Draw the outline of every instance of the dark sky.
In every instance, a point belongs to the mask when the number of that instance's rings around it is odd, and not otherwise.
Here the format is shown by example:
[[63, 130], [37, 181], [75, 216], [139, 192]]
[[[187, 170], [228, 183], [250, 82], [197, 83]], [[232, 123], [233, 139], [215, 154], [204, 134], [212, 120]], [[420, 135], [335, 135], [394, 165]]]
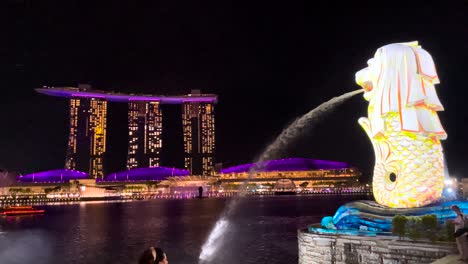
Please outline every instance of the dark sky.
[[[374, 1], [365, 2], [353, 1], [356, 7], [345, 7], [338, 1], [328, 1], [326, 5], [317, 1], [290, 2], [286, 1], [232, 1], [126, 1], [125, 5], [117, 1], [43, 1], [8, 1], [19, 13], [5, 36], [9, 36], [7, 49], [2, 51], [5, 77], [2, 83], [0, 146], [0, 167], [25, 173], [63, 167], [68, 129], [68, 107], [65, 99], [36, 94], [34, 88], [44, 86], [74, 86], [80, 83], [90, 83], [96, 89], [141, 93], [168, 94], [183, 94], [195, 89], [220, 95], [216, 109], [217, 161], [229, 165], [251, 162], [288, 123], [328, 99], [359, 88], [354, 82], [354, 73], [365, 66], [366, 62], [381, 45], [417, 40], [434, 57], [441, 82], [437, 91], [446, 110], [439, 115], [449, 136], [443, 144], [450, 173], [463, 178], [468, 172], [468, 110], [466, 101], [468, 69], [468, 1], [445, 1], [437, 5], [429, 1], [386, 1], [383, 6], [376, 6]], [[349, 100], [317, 123], [313, 131], [304, 135], [287, 149], [285, 156], [347, 161], [369, 174], [374, 161], [370, 142], [357, 123], [358, 118], [366, 115], [367, 102], [359, 95]], [[127, 142], [126, 105], [113, 103], [109, 107], [107, 172], [123, 169], [125, 165]], [[183, 167], [180, 106], [165, 106], [164, 111], [164, 138], [163, 165]]]

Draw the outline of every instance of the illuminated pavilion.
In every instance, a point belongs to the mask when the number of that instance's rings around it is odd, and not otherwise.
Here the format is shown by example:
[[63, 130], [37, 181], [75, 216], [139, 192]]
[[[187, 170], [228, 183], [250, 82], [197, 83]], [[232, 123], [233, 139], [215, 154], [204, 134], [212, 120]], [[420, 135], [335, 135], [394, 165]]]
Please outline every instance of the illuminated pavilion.
[[349, 184], [358, 182], [358, 179], [361, 174], [359, 170], [351, 166], [347, 162], [342, 162], [301, 158], [288, 158], [284, 159], [273, 160], [255, 164], [255, 163], [240, 165], [224, 169], [222, 169], [218, 175], [218, 178], [221, 182], [229, 184], [239, 184], [246, 180], [251, 174], [249, 182], [260, 184], [273, 184], [282, 179], [289, 179], [297, 186], [306, 186], [310, 187], [315, 186], [337, 186], [343, 184]]

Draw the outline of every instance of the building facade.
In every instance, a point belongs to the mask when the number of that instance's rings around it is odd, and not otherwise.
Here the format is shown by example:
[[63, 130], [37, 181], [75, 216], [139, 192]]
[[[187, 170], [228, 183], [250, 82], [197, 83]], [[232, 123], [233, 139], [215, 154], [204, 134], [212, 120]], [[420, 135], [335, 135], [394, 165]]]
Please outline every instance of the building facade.
[[132, 101], [128, 105], [128, 125], [129, 141], [128, 146], [127, 169], [151, 167], [156, 167], [160, 166], [159, 157], [162, 146], [162, 141], [161, 137], [162, 133], [162, 114], [159, 102]]
[[223, 169], [216, 175], [220, 181], [229, 184], [240, 185], [244, 184], [247, 180], [252, 184], [274, 185], [280, 181], [286, 179], [292, 181], [296, 186], [313, 187], [325, 187], [357, 184], [362, 172], [355, 168], [344, 162], [320, 160], [301, 158], [289, 158], [262, 162], [258, 164], [245, 164]]
[[91, 89], [90, 85], [80, 85], [76, 87], [48, 87], [36, 88], [37, 92], [51, 96], [70, 98], [70, 126], [65, 168], [89, 173], [90, 177], [97, 178], [104, 178], [104, 156], [106, 147], [107, 102], [115, 102], [128, 103], [128, 138], [127, 169], [150, 167], [160, 167], [160, 154], [162, 146], [162, 113], [160, 108], [161, 104], [179, 104], [183, 106], [182, 116], [185, 166], [193, 175], [211, 175], [214, 171], [215, 143], [215, 125], [214, 106], [217, 102], [217, 96], [213, 94], [201, 94], [199, 90], [193, 90], [191, 94], [175, 96], [125, 94]]
[[107, 101], [99, 98], [86, 98], [72, 97], [70, 100], [70, 127], [65, 166], [66, 169], [83, 171], [88, 173], [91, 177], [95, 178], [104, 176], [104, 156], [106, 149], [107, 104]]
[[211, 175], [214, 173], [215, 141], [215, 120], [214, 103], [183, 103], [182, 119], [185, 157], [184, 161], [185, 169], [189, 170], [192, 175]]

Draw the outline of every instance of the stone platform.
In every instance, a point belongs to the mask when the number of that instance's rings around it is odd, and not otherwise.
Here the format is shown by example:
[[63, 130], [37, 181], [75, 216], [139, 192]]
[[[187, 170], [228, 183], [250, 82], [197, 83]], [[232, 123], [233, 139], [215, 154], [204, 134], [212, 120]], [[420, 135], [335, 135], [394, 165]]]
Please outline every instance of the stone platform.
[[[299, 264], [320, 264], [324, 263], [337, 264], [356, 264], [360, 263], [373, 264], [429, 264], [442, 258], [449, 255], [457, 254], [456, 244], [452, 242], [438, 242], [412, 241], [398, 240], [398, 238], [393, 236], [369, 236], [338, 234], [324, 234], [310, 231], [307, 229], [298, 231], [299, 259]], [[441, 262], [444, 264], [453, 262]]]
[[466, 262], [460, 261], [460, 255], [456, 254], [457, 255], [453, 254], [454, 255], [448, 255], [430, 264], [457, 264], [468, 263]]

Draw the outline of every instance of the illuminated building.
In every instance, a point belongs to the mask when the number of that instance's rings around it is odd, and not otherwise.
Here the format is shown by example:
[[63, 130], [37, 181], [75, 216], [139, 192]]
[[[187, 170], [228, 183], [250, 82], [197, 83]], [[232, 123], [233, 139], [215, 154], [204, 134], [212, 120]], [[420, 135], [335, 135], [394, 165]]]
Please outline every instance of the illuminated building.
[[[233, 184], [238, 185], [244, 183], [250, 175], [249, 183], [264, 184], [274, 184], [283, 179], [290, 179], [296, 186], [305, 185], [308, 187], [331, 186], [337, 186], [341, 184], [350, 184], [358, 182], [358, 178], [361, 174], [358, 169], [354, 168], [343, 162], [297, 158], [282, 159], [267, 161], [260, 164], [246, 164], [223, 169], [220, 172], [217, 176], [220, 181], [227, 184]], [[258, 170], [251, 171], [253, 166], [257, 166]]]
[[150, 168], [139, 168], [123, 171], [118, 172], [107, 175], [102, 179], [97, 179], [98, 182], [129, 181], [161, 181], [166, 179], [169, 177], [184, 177], [190, 174], [190, 172], [186, 170], [182, 169], [171, 168], [161, 167], [152, 167]]
[[161, 135], [162, 131], [162, 115], [159, 102], [133, 101], [129, 103], [128, 118], [129, 138], [127, 164], [127, 169], [150, 167], [159, 167], [159, 156], [162, 145]]
[[90, 163], [89, 174], [95, 178], [99, 178], [104, 176], [104, 170], [103, 165], [104, 155], [106, 148], [106, 141], [107, 105], [107, 101], [100, 99], [96, 99], [92, 98], [90, 101], [91, 105], [90, 112], [90, 116], [89, 129], [91, 137], [90, 159]]
[[103, 160], [106, 147], [106, 128], [107, 102], [99, 98], [86, 98], [72, 97], [70, 100], [70, 126], [65, 168], [71, 170], [76, 170], [88, 172], [93, 177], [103, 177], [104, 173], [103, 168]]
[[[190, 171], [192, 175], [211, 175], [214, 171], [215, 143], [215, 127], [214, 104], [209, 102], [187, 102], [183, 104], [182, 120], [184, 141], [185, 161], [185, 168]], [[192, 95], [198, 95], [201, 93], [197, 90], [193, 90]]]
[[79, 85], [79, 87], [45, 87], [36, 89], [37, 92], [51, 96], [70, 98], [70, 131], [65, 168], [87, 172], [91, 177], [103, 179], [103, 158], [106, 148], [106, 122], [107, 102], [120, 102], [128, 103], [129, 108], [128, 115], [129, 138], [128, 145], [127, 169], [159, 166], [159, 155], [161, 151], [162, 143], [161, 137], [162, 131], [162, 114], [160, 108], [160, 104], [180, 104], [184, 107], [182, 119], [185, 148], [185, 166], [192, 174], [203, 175], [213, 173], [215, 150], [215, 138], [214, 105], [217, 101], [217, 96], [213, 94], [200, 94], [199, 90], [195, 91], [188, 95], [174, 96], [148, 95], [125, 94], [91, 89], [89, 85]]

